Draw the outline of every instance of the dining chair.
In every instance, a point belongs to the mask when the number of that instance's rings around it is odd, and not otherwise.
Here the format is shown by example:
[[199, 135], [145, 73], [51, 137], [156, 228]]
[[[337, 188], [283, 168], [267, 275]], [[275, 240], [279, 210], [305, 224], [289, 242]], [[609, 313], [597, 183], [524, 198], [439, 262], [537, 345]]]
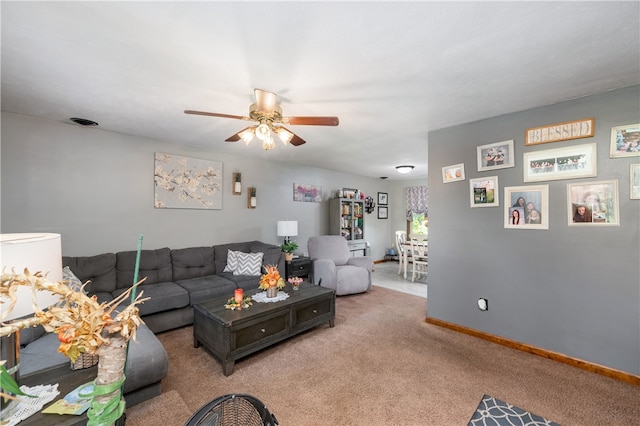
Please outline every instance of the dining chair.
[[407, 234], [406, 231], [400, 231], [395, 231], [396, 247], [398, 253], [399, 265], [398, 274], [402, 274], [405, 259], [404, 258], [407, 254], [407, 249], [405, 246]]
[[411, 235], [411, 249], [413, 261], [412, 272], [412, 277], [411, 281], [414, 282], [416, 275], [427, 275], [428, 257], [428, 239], [427, 235], [417, 234], [415, 235]]

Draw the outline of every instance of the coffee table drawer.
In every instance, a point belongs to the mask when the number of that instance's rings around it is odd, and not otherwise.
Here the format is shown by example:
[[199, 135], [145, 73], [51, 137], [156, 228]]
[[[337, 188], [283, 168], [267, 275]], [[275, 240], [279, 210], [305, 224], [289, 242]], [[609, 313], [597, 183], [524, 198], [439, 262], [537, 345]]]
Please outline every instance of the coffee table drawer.
[[326, 316], [329, 315], [333, 316], [334, 303], [332, 298], [327, 298], [312, 304], [300, 307], [294, 310], [294, 326], [302, 326], [309, 322], [315, 322], [318, 320], [322, 322], [326, 321]]
[[235, 350], [242, 349], [242, 348], [262, 341], [278, 335], [282, 333], [288, 333], [288, 323], [289, 317], [288, 312], [284, 311], [278, 315], [268, 319], [261, 320], [254, 324], [239, 328], [235, 330]]

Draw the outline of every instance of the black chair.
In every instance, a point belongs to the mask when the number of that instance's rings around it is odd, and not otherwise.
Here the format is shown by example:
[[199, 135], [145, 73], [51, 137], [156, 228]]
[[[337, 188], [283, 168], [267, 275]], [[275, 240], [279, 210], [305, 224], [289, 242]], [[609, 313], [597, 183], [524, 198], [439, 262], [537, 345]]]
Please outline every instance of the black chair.
[[278, 425], [278, 422], [274, 415], [269, 412], [265, 404], [256, 398], [252, 396], [244, 394], [228, 394], [216, 398], [204, 405], [190, 417], [184, 426], [271, 426]]

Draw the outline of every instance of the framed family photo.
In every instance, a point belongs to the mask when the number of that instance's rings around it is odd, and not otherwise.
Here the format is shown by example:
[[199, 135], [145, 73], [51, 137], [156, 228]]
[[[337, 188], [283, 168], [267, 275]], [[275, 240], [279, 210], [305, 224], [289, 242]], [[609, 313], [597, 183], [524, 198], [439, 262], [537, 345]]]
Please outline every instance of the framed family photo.
[[470, 184], [470, 208], [481, 207], [492, 207], [499, 206], [498, 176], [491, 176], [491, 177], [472, 179], [469, 180]]
[[527, 152], [523, 154], [524, 170], [524, 182], [531, 182], [591, 177], [597, 176], [597, 151], [595, 142], [590, 144], [576, 145], [555, 149]]
[[573, 183], [567, 185], [567, 200], [568, 222], [568, 226], [619, 226], [618, 195], [618, 180], [608, 180], [585, 183]]
[[636, 156], [640, 156], [640, 122], [639, 124], [635, 124], [613, 127], [611, 132], [610, 153], [610, 158], [614, 158]]
[[456, 165], [446, 166], [442, 168], [442, 173], [443, 183], [448, 183], [452, 182], [465, 180], [464, 162]]
[[630, 164], [630, 199], [640, 199], [640, 163], [638, 164]]
[[477, 148], [477, 167], [478, 171], [486, 171], [505, 168], [515, 167], [514, 156], [514, 140], [505, 141], [479, 146]]
[[548, 229], [548, 213], [549, 209], [548, 200], [549, 189], [548, 185], [532, 185], [528, 186], [504, 187], [504, 228], [511, 229], [531, 229], [544, 230]]

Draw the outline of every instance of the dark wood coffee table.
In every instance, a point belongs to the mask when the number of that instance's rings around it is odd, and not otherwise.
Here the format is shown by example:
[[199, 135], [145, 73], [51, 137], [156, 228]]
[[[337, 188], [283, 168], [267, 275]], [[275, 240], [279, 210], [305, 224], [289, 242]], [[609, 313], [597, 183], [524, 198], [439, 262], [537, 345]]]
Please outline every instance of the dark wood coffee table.
[[[208, 300], [194, 305], [194, 320], [193, 324], [194, 348], [202, 345], [222, 362], [224, 376], [232, 375], [236, 360], [260, 350], [328, 321], [331, 328], [334, 326], [335, 312], [335, 294], [333, 290], [303, 282], [298, 291], [293, 291], [289, 285], [283, 290], [291, 296], [283, 301], [268, 303], [254, 303], [249, 308], [241, 310], [229, 310], [223, 306], [232, 295]], [[246, 296], [253, 296], [263, 290], [256, 289], [245, 292]]]

